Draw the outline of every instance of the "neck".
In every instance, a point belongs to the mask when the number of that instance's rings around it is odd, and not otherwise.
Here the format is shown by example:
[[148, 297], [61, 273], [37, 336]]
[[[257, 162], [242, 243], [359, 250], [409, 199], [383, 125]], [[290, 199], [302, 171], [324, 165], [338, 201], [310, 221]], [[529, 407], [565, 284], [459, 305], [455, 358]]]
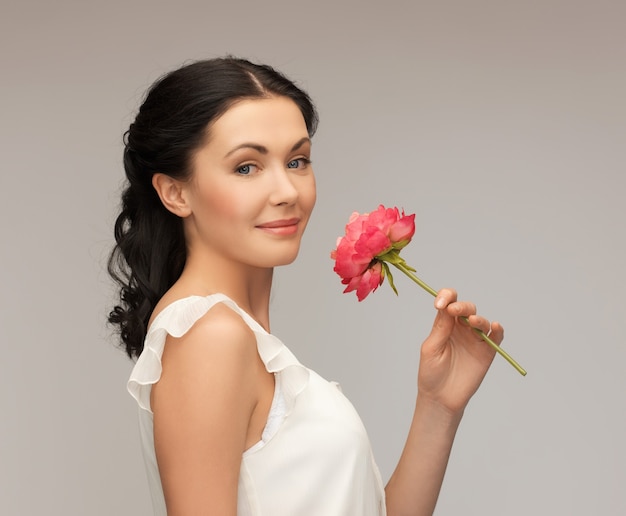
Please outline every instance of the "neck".
[[192, 295], [208, 295], [218, 293], [222, 293], [231, 298], [269, 332], [269, 303], [273, 274], [273, 268], [257, 268], [235, 262], [225, 257], [207, 252], [189, 252], [183, 272], [177, 283], [178, 287]]

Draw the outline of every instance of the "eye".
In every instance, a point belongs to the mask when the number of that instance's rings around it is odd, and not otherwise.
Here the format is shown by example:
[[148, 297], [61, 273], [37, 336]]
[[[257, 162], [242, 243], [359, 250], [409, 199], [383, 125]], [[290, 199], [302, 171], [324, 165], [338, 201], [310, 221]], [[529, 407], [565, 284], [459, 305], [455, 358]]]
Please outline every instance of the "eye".
[[294, 169], [300, 168], [304, 168], [312, 162], [309, 159], [305, 158], [297, 158], [299, 159], [294, 159], [288, 162], [287, 164], [287, 168]]
[[250, 175], [256, 169], [256, 165], [250, 163], [239, 166], [235, 170], [236, 173], [242, 175]]

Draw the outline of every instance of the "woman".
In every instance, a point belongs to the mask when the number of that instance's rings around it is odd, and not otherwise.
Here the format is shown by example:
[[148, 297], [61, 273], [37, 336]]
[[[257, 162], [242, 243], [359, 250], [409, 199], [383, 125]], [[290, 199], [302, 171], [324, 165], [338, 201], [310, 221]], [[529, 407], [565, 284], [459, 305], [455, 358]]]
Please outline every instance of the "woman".
[[293, 262], [315, 201], [315, 182], [311, 162], [311, 142], [318, 118], [309, 97], [276, 70], [233, 57], [197, 62], [166, 75], [152, 86], [125, 137], [124, 164], [128, 180], [115, 230], [116, 243], [108, 269], [121, 286], [120, 304], [110, 313], [110, 321], [118, 325], [129, 356], [138, 357], [128, 387], [140, 406], [141, 433], [155, 515], [332, 515], [431, 514], [434, 509], [454, 437], [465, 406], [481, 382], [495, 354], [459, 318], [467, 315], [470, 325], [489, 333], [498, 344], [503, 339], [503, 327], [477, 315], [473, 303], [457, 301], [455, 291], [443, 288], [435, 298], [436, 316], [432, 331], [422, 346], [414, 419], [399, 464], [384, 489], [364, 429], [353, 408], [336, 387], [300, 364], [284, 344], [269, 333], [269, 303], [273, 267]]

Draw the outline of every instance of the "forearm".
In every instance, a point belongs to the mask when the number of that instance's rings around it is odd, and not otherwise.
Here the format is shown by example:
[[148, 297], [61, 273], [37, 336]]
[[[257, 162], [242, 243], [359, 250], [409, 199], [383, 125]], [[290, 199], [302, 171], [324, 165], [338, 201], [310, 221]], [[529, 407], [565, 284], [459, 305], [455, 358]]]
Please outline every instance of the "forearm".
[[463, 413], [451, 413], [436, 403], [423, 398], [418, 395], [414, 415], [405, 446], [398, 464], [386, 487], [387, 510], [389, 516], [413, 516], [432, 515], [438, 498], [456, 432]]

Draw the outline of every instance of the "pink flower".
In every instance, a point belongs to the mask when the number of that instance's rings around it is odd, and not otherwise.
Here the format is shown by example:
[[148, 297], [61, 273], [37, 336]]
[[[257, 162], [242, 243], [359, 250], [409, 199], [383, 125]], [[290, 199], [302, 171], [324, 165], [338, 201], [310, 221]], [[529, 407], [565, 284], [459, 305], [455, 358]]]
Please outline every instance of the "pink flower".
[[401, 214], [397, 208], [386, 208], [381, 204], [376, 211], [366, 214], [360, 214], [356, 212], [352, 214], [347, 225], [345, 236], [339, 238], [337, 242], [337, 248], [331, 252], [331, 258], [335, 260], [334, 271], [341, 277], [342, 283], [347, 286], [344, 292], [350, 292], [356, 289], [357, 298], [361, 301], [371, 292], [375, 290], [384, 280], [385, 274], [389, 275], [388, 267], [384, 262], [397, 256], [397, 252], [409, 243], [415, 231], [414, 214], [406, 216], [403, 210]]
[[349, 279], [346, 278], [342, 279], [342, 283], [347, 285], [344, 293], [350, 292], [356, 290], [356, 294], [359, 301], [362, 301], [370, 293], [374, 291], [383, 283], [384, 277], [382, 265], [380, 262], [375, 262], [372, 266], [367, 268], [364, 273]]

